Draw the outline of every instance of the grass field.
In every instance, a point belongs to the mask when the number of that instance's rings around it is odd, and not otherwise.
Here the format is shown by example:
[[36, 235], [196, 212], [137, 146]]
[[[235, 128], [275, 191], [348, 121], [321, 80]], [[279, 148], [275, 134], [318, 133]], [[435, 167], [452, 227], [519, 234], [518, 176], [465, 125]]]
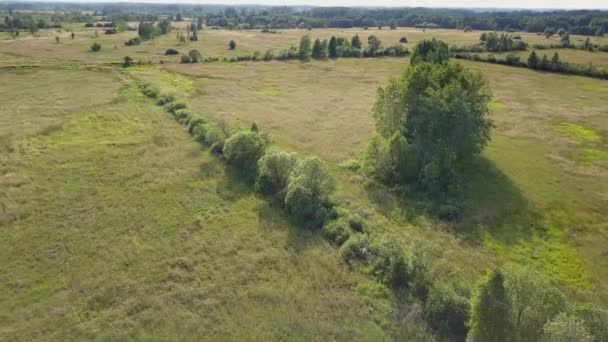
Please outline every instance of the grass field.
[[[379, 339], [390, 326], [391, 293], [375, 294], [373, 308], [365, 304], [367, 289], [376, 286], [340, 265], [336, 250], [319, 236], [302, 233], [291, 227], [280, 213], [255, 196], [250, 189], [228, 173], [212, 155], [190, 140], [187, 134], [160, 109], [141, 96], [137, 88], [111, 74], [89, 75], [88, 71], [60, 72], [40, 70], [23, 75], [3, 73], [4, 79], [13, 83], [28, 79], [33, 92], [53, 80], [72, 85], [89, 78], [106, 83], [104, 93], [97, 95], [95, 90], [81, 87], [65, 100], [56, 102], [56, 119], [62, 126], [45, 133], [46, 121], [32, 121], [31, 134], [14, 137], [14, 150], [2, 153], [1, 175], [2, 233], [0, 240], [0, 260], [3, 269], [0, 284], [0, 340], [127, 339], [188, 339], [198, 336], [250, 337], [329, 336], [339, 339]], [[54, 93], [44, 96], [40, 92], [29, 101], [14, 96], [8, 103], [18, 108], [20, 116], [40, 112], [39, 102], [54, 102]], [[7, 130], [19, 131], [24, 127], [19, 120], [8, 121], [16, 112], [6, 110], [0, 113]], [[10, 91], [9, 83], [1, 82], [2, 92]], [[95, 94], [97, 103], [84, 102]]]
[[[470, 67], [481, 70], [489, 81], [495, 97], [492, 107], [497, 125], [493, 141], [485, 154], [492, 168], [479, 173], [471, 182], [468, 220], [453, 229], [465, 231], [457, 236], [478, 239], [487, 251], [499, 255], [503, 261], [534, 265], [548, 276], [565, 285], [582, 297], [599, 292], [605, 302], [608, 291], [601, 280], [608, 276], [606, 263], [601, 262], [607, 240], [605, 220], [608, 173], [605, 156], [607, 128], [605, 82], [586, 78], [541, 73], [495, 65], [467, 63]], [[286, 149], [320, 156], [336, 165], [356, 156], [374, 131], [370, 111], [377, 87], [382, 85], [406, 65], [406, 60], [386, 59], [380, 63], [375, 60], [344, 60], [310, 63], [288, 62], [198, 65], [167, 65], [165, 69], [193, 77], [199, 89], [190, 101], [190, 106], [209, 117], [228, 121], [233, 125], [246, 127], [253, 122], [270, 129], [278, 144]], [[363, 190], [353, 191], [353, 184], [347, 184], [344, 193], [359, 193], [352, 198], [368, 207], [375, 205]], [[352, 176], [345, 172], [341, 180], [349, 183]], [[410, 222], [399, 217], [396, 222]], [[592, 135], [592, 139], [579, 138], [583, 136]]]
[[[495, 96], [491, 105], [496, 124], [493, 138], [466, 185], [464, 220], [457, 223], [440, 222], [427, 215], [414, 198], [398, 197], [380, 186], [367, 184], [361, 175], [341, 165], [357, 157], [375, 129], [370, 114], [377, 89], [408, 66], [408, 59], [342, 59], [326, 61], [181, 64], [162, 55], [168, 46], [184, 51], [197, 47], [205, 56], [227, 56], [294, 46], [304, 33], [313, 37], [378, 35], [387, 46], [407, 35], [410, 48], [421, 38], [434, 36], [458, 45], [477, 42], [480, 32], [400, 28], [396, 30], [281, 30], [279, 35], [248, 31], [203, 30], [198, 42], [176, 47], [174, 33], [131, 48], [123, 44], [134, 32], [97, 37], [103, 47], [99, 54], [87, 51], [94, 40], [92, 30], [77, 31], [75, 41], [64, 32], [58, 45], [53, 36], [0, 41], [0, 231], [0, 340], [158, 339], [187, 340], [203, 335], [215, 338], [377, 340], [394, 336], [404, 311], [387, 288], [345, 267], [334, 248], [317, 234], [292, 227], [282, 213], [257, 196], [209, 152], [198, 145], [165, 112], [140, 94], [133, 80], [154, 84], [165, 93], [173, 93], [195, 112], [235, 129], [255, 123], [272, 134], [275, 145], [283, 149], [324, 158], [337, 178], [339, 200], [367, 219], [374, 235], [388, 234], [405, 245], [419, 239], [430, 246], [439, 279], [472, 285], [486, 269], [498, 265], [533, 268], [567, 291], [572, 298], [608, 305], [608, 223], [608, 82], [588, 78], [560, 75], [484, 63], [461, 62], [485, 75]], [[562, 59], [586, 58], [600, 65], [604, 54], [560, 49]], [[124, 69], [106, 64], [120, 61], [126, 55], [155, 63]], [[547, 42], [543, 36], [521, 34], [527, 42]], [[231, 39], [237, 40], [237, 51], [230, 52], [225, 45]]]
[[[179, 44], [176, 37], [178, 30], [145, 42], [137, 46], [125, 46], [124, 42], [138, 35], [133, 30], [106, 36], [100, 28], [75, 28], [75, 40], [70, 39], [70, 33], [66, 30], [42, 30], [34, 37], [24, 32], [18, 39], [4, 41], [0, 46], [0, 52], [13, 54], [19, 56], [38, 57], [43, 55], [47, 58], [95, 63], [120, 62], [127, 54], [137, 61], [158, 63], [159, 61], [172, 62], [179, 62], [179, 56], [164, 56], [165, 51], [169, 48], [175, 48], [184, 54], [193, 49], [197, 49], [205, 56], [226, 57], [250, 54], [257, 52], [264, 53], [268, 48], [276, 52], [297, 45], [302, 35], [308, 35], [312, 38], [328, 39], [333, 35], [350, 39], [353, 35], [358, 34], [365, 46], [370, 35], [375, 35], [387, 46], [398, 44], [401, 37], [407, 37], [408, 43], [404, 45], [411, 50], [419, 40], [433, 38], [442, 39], [453, 45], [469, 45], [479, 43], [479, 36], [484, 31], [463, 32], [459, 30], [436, 29], [424, 31], [416, 28], [399, 28], [395, 30], [371, 28], [367, 30], [359, 29], [315, 29], [310, 31], [302, 29], [278, 30], [276, 34], [263, 33], [259, 30], [241, 31], [205, 29], [199, 32], [199, 40], [195, 42], [189, 41], [185, 44]], [[559, 44], [559, 37], [555, 36], [548, 39], [533, 33], [517, 32], [513, 35], [520, 35], [522, 40], [530, 44]], [[572, 35], [571, 43], [580, 45], [586, 37]], [[102, 45], [101, 51], [94, 53], [89, 50], [94, 41]], [[599, 38], [593, 37], [592, 42], [599, 44], [608, 44], [608, 38]], [[229, 40], [236, 40], [237, 46], [235, 50], [228, 50]], [[60, 36], [60, 44], [56, 43], [55, 36]], [[184, 36], [183, 21], [179, 27]], [[98, 38], [93, 34], [98, 31]]]

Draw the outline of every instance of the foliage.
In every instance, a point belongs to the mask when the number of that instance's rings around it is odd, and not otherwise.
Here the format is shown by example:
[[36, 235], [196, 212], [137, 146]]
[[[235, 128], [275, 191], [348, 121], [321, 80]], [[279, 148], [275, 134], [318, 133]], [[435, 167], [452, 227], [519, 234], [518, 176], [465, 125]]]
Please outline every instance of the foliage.
[[126, 68], [131, 66], [133, 62], [133, 59], [129, 56], [125, 56], [123, 60], [122, 66]]
[[398, 80], [392, 79], [385, 88], [379, 90], [373, 112], [377, 131], [386, 139], [392, 138], [392, 146], [388, 151], [390, 158], [386, 158], [386, 148], [381, 148], [377, 141], [372, 147], [376, 150], [367, 154], [368, 166], [374, 162], [369, 159], [375, 154], [383, 158], [375, 163], [386, 168], [377, 173], [393, 178], [391, 183], [407, 181], [412, 182], [425, 189], [433, 191], [443, 191], [451, 184], [457, 171], [484, 148], [490, 137], [490, 131], [493, 126], [488, 107], [491, 96], [486, 81], [477, 73], [472, 72], [458, 64], [450, 63], [435, 64], [423, 63], [408, 68]]
[[198, 50], [194, 49], [188, 52], [188, 56], [190, 60], [191, 63], [197, 63], [201, 60], [202, 56], [200, 52]]
[[348, 209], [340, 207], [335, 207], [329, 214], [329, 220], [324, 225], [322, 229], [322, 233], [325, 238], [339, 247], [354, 233], [363, 233], [363, 226], [361, 218], [356, 215], [351, 213]]
[[608, 311], [589, 303], [585, 304], [578, 304], [573, 307], [571, 311], [571, 315], [579, 319], [597, 342], [608, 342]]
[[255, 175], [257, 169], [258, 161], [265, 153], [267, 146], [266, 142], [259, 133], [249, 130], [236, 133], [226, 140], [224, 144], [223, 153], [228, 163], [236, 167], [245, 174], [251, 176]]
[[325, 219], [326, 213], [325, 205], [329, 200], [335, 189], [335, 181], [328, 171], [326, 166], [320, 159], [313, 157], [308, 157], [297, 162], [291, 174], [285, 199], [285, 203], [288, 211], [297, 223], [305, 223], [312, 227], [317, 227], [323, 223]]
[[101, 50], [101, 45], [98, 43], [97, 42], [93, 43], [90, 47], [90, 50], [93, 52], [97, 52]]
[[443, 63], [449, 60], [449, 51], [447, 43], [433, 38], [432, 40], [423, 40], [417, 44], [415, 49], [410, 60], [411, 65], [413, 65], [424, 62], [439, 63]]
[[509, 318], [511, 315], [511, 305], [504, 284], [504, 277], [502, 271], [498, 270], [494, 270], [479, 284], [476, 292], [471, 302], [471, 316], [469, 324], [470, 327], [469, 336], [473, 342], [494, 341], [499, 342], [512, 340], [513, 329]]
[[311, 41], [309, 35], [304, 35], [306, 36], [301, 37], [299, 45], [298, 54], [299, 58], [302, 60], [306, 60], [310, 58], [311, 54]]
[[430, 291], [429, 296], [425, 305], [425, 317], [431, 327], [443, 336], [451, 337], [455, 337], [460, 340], [465, 340], [467, 333], [467, 323], [469, 319], [469, 303], [468, 299], [456, 292], [453, 286], [434, 286]]
[[290, 175], [298, 159], [296, 154], [273, 150], [268, 152], [258, 160], [258, 171], [255, 186], [257, 191], [265, 195], [269, 195], [278, 196], [280, 200], [284, 200], [285, 193], [289, 182]]
[[236, 43], [234, 40], [230, 40], [228, 45], [230, 50], [232, 50], [236, 49], [237, 44]]
[[544, 326], [544, 331], [543, 340], [547, 342], [593, 342], [593, 338], [589, 333], [582, 322], [578, 319], [576, 317], [570, 316], [564, 313], [561, 313], [553, 320]]
[[178, 50], [173, 48], [170, 48], [165, 51], [165, 55], [175, 55], [179, 54], [179, 51]]
[[339, 250], [340, 255], [344, 261], [350, 263], [358, 261], [363, 261], [367, 260], [371, 256], [370, 251], [370, 243], [367, 235], [359, 233], [360, 234], [352, 234], [342, 245]]
[[130, 46], [139, 45], [141, 43], [141, 39], [139, 37], [135, 37], [130, 39], [124, 43], [126, 46]]

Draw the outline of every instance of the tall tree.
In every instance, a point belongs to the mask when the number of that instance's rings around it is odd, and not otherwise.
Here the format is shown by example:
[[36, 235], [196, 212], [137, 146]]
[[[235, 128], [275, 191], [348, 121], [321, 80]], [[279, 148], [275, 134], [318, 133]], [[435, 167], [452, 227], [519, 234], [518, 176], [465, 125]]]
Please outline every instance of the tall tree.
[[328, 56], [331, 58], [336, 58], [337, 56], [337, 40], [335, 36], [332, 36], [329, 41], [328, 46]]
[[357, 49], [361, 49], [362, 45], [361, 41], [357, 33], [352, 37], [351, 41], [351, 45], [352, 47]]
[[309, 35], [304, 35], [306, 36], [301, 37], [298, 53], [300, 59], [302, 60], [306, 60], [310, 58], [311, 52], [311, 41]]
[[469, 160], [483, 149], [488, 142], [493, 125], [488, 107], [491, 96], [487, 83], [479, 73], [475, 73], [456, 63], [418, 63], [406, 70], [400, 79], [391, 80], [385, 88], [379, 89], [373, 112], [377, 131], [386, 139], [390, 139], [396, 134], [402, 135], [407, 140], [409, 159], [407, 169], [395, 169], [396, 178], [404, 177], [411, 182], [426, 190], [435, 191], [444, 191], [453, 180], [456, 172]]

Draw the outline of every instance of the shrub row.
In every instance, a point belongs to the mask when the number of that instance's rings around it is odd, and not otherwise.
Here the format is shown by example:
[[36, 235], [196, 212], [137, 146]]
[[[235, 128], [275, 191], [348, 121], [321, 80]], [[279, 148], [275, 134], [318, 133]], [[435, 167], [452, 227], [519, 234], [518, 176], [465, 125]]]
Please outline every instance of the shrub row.
[[544, 64], [540, 62], [534, 66], [530, 65], [526, 62], [520, 60], [519, 56], [510, 55], [503, 59], [499, 59], [493, 56], [485, 57], [476, 54], [462, 53], [455, 53], [450, 56], [457, 59], [473, 60], [473, 61], [497, 64], [513, 66], [558, 73], [589, 77], [603, 79], [608, 79], [608, 70], [597, 68], [591, 64], [585, 65], [575, 64], [566, 62], [554, 63], [548, 63]]

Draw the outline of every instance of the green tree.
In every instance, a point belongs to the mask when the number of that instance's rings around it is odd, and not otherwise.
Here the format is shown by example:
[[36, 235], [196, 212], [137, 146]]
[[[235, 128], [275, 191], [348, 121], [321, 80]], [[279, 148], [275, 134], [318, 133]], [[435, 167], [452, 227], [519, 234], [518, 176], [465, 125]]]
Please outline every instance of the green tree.
[[312, 50], [312, 58], [319, 59], [324, 58], [323, 47], [321, 42], [318, 38], [316, 39], [315, 39]]
[[504, 276], [500, 270], [494, 270], [480, 283], [474, 296], [471, 302], [471, 318], [469, 324], [470, 327], [469, 336], [473, 342], [500, 342], [512, 340], [511, 307], [504, 284]]
[[351, 41], [351, 45], [353, 48], [360, 49], [362, 48], [362, 44], [360, 39], [357, 33], [352, 37]]
[[560, 62], [560, 58], [558, 52], [556, 51], [553, 56], [551, 60], [551, 64], [554, 65], [558, 65], [562, 62]]
[[376, 56], [382, 49], [382, 44], [380, 40], [380, 39], [373, 35], [372, 35], [368, 37], [368, 43], [367, 52], [369, 56]]
[[249, 130], [236, 133], [226, 140], [224, 144], [223, 153], [228, 163], [235, 166], [245, 174], [251, 176], [255, 175], [259, 159], [264, 155], [267, 146], [266, 142], [260, 134]]
[[299, 58], [302, 60], [306, 60], [310, 58], [311, 52], [311, 41], [309, 35], [304, 35], [306, 36], [301, 37], [299, 45], [298, 54]]
[[230, 40], [229, 44], [229, 48], [230, 50], [234, 50], [235, 49], [237, 44], [236, 43], [234, 40]]
[[73, 32], [71, 32], [71, 39], [74, 40], [75, 38], [75, 33]]
[[537, 55], [535, 51], [532, 51], [528, 58], [527, 63], [528, 67], [532, 69], [538, 69], [539, 65], [539, 60]]
[[331, 58], [336, 58], [337, 56], [337, 40], [335, 36], [332, 36], [329, 41], [328, 46], [328, 56]]
[[603, 37], [605, 33], [604, 26], [600, 26], [596, 32], [595, 35], [599, 37]]
[[310, 157], [305, 159], [298, 161], [291, 173], [286, 195], [284, 200], [288, 211], [296, 222], [308, 224], [313, 227], [317, 227], [321, 225], [325, 219], [326, 211], [324, 205], [335, 190], [335, 181], [327, 169], [326, 165], [318, 158]]
[[197, 28], [198, 30], [202, 30], [203, 26], [203, 19], [200, 15], [198, 18], [197, 16]]
[[90, 47], [90, 50], [94, 52], [97, 52], [101, 50], [101, 45], [98, 43], [97, 42], [93, 43]]
[[192, 35], [190, 36], [190, 40], [193, 41], [198, 41], [197, 26], [195, 24], [191, 24], [190, 27], [191, 27]]
[[540, 69], [544, 70], [548, 70], [549, 68], [549, 60], [545, 53], [544, 55], [543, 53], [543, 58], [541, 60], [540, 65]]
[[505, 284], [511, 305], [511, 317], [517, 337], [518, 341], [540, 341], [543, 326], [546, 322], [552, 319], [560, 312], [565, 310], [567, 305], [565, 297], [560, 291], [549, 286], [540, 279], [529, 270], [515, 270], [507, 273]]
[[580, 319], [591, 335], [599, 342], [604, 342], [608, 341], [608, 311], [600, 308], [592, 304], [586, 303], [584, 304], [578, 304], [573, 307], [571, 314], [578, 319]]
[[60, 39], [59, 36], [55, 36], [56, 43], [59, 44], [60, 43]]
[[188, 56], [190, 60], [190, 62], [194, 63], [198, 63], [201, 60], [202, 56], [200, 52], [198, 50], [194, 49], [188, 52]]
[[423, 62], [440, 63], [445, 62], [449, 60], [449, 51], [447, 43], [433, 38], [432, 40], [423, 40], [417, 44], [415, 48], [410, 61], [411, 65]]
[[395, 20], [391, 20], [389, 26], [391, 30], [395, 30], [397, 27], [396, 21]]
[[561, 38], [560, 40], [563, 47], [569, 47], [571, 45], [570, 40], [570, 35], [567, 31]]
[[452, 176], [487, 144], [493, 126], [488, 107], [491, 96], [487, 83], [479, 73], [475, 73], [456, 63], [421, 63], [408, 68], [399, 79], [392, 79], [385, 88], [379, 89], [373, 112], [377, 131], [386, 139], [390, 139], [397, 131], [407, 140], [410, 163], [407, 170], [398, 170], [397, 178], [415, 176], [410, 181], [416, 182], [420, 187], [432, 191], [443, 191], [453, 180]]
[[593, 51], [593, 45], [589, 37], [587, 37], [584, 43], [583, 48], [585, 50], [589, 51]]
[[296, 154], [279, 151], [268, 151], [258, 162], [258, 171], [255, 186], [257, 191], [265, 195], [272, 195], [279, 196], [280, 200], [284, 200], [285, 193], [289, 181], [289, 177], [298, 159]]
[[561, 312], [553, 321], [547, 323], [544, 327], [543, 341], [550, 342], [593, 342], [593, 338], [580, 320], [574, 317]]
[[125, 56], [123, 60], [122, 66], [126, 68], [131, 66], [133, 62], [133, 59], [129, 56]]

